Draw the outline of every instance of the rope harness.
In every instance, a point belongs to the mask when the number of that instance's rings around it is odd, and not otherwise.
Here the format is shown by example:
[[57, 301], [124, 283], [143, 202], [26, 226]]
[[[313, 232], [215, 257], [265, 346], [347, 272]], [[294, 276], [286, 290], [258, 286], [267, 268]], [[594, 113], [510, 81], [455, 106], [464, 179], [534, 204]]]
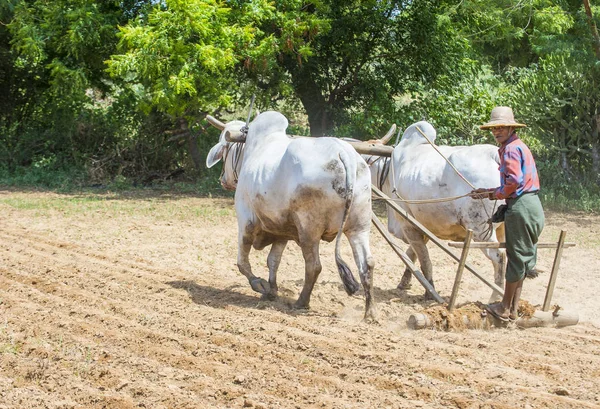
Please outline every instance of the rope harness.
[[219, 179], [222, 179], [226, 169], [228, 156], [231, 154], [234, 156], [232, 158], [233, 176], [235, 184], [237, 184], [239, 176], [237, 169], [242, 156], [243, 148], [243, 142], [230, 142], [225, 145], [223, 159], [223, 164], [221, 172]]
[[[243, 143], [245, 142], [228, 142], [225, 146], [225, 152], [223, 156], [223, 165], [222, 170], [220, 176], [220, 180], [223, 177], [227, 163], [227, 159], [230, 152], [234, 155], [232, 159], [233, 165], [233, 174], [234, 182], [236, 186], [239, 178], [238, 170], [238, 166], [241, 159], [244, 146]], [[253, 94], [250, 105], [246, 123], [240, 130], [244, 135], [245, 138], [248, 134], [249, 124], [255, 99], [255, 94]]]
[[[395, 178], [394, 165], [390, 158], [385, 158], [386, 162], [380, 175], [378, 169], [378, 177], [379, 189], [382, 190], [383, 183], [389, 172], [390, 167], [391, 169], [392, 178], [391, 182], [392, 194], [397, 197], [389, 200], [396, 202], [401, 202], [409, 204], [419, 204], [438, 203], [456, 200], [465, 197], [470, 197], [470, 192], [463, 195], [442, 198], [415, 200], [410, 200], [402, 198], [397, 191]], [[433, 143], [417, 125], [416, 129], [434, 149], [450, 166], [460, 178], [474, 190], [476, 189], [474, 185], [467, 180], [460, 172], [449, 160]], [[483, 203], [483, 199], [479, 199], [485, 212], [488, 217], [487, 221], [481, 223], [480, 225], [486, 224], [488, 226], [483, 230], [484, 234], [483, 240], [486, 240], [490, 238], [493, 231], [493, 225], [492, 218], [487, 208]], [[495, 199], [492, 210], [492, 214], [495, 212], [497, 201]], [[372, 200], [384, 200], [383, 198], [372, 196]], [[371, 164], [376, 162], [376, 160], [371, 163]]]
[[251, 100], [246, 123], [240, 130], [244, 135], [244, 138], [247, 137], [248, 132], [249, 128], [249, 124], [253, 108], [253, 106], [255, 99], [255, 94], [253, 94]]

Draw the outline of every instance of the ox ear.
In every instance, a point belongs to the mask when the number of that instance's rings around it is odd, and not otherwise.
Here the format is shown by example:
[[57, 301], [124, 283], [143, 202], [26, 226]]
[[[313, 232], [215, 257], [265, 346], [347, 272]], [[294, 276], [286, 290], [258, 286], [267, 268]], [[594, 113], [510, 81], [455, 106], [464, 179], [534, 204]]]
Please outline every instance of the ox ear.
[[225, 146], [226, 145], [220, 142], [219, 142], [210, 150], [207, 156], [206, 163], [207, 168], [210, 168], [220, 161], [222, 158]]

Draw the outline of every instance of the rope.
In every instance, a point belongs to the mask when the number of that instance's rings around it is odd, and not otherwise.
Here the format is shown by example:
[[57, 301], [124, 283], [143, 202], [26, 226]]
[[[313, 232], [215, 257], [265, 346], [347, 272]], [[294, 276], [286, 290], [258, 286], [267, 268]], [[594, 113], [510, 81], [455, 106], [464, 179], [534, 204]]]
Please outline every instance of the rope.
[[[391, 160], [392, 176], [392, 194], [399, 198], [395, 199], [390, 198], [390, 200], [410, 204], [419, 204], [438, 203], [455, 200], [464, 197], [470, 197], [470, 193], [458, 196], [444, 198], [417, 200], [407, 200], [402, 198], [397, 192], [395, 181], [395, 173], [393, 169], [393, 160]], [[476, 189], [474, 185], [467, 180], [460, 172], [437, 147], [418, 126], [416, 128], [419, 132], [438, 154], [440, 154], [462, 180], [466, 183], [474, 190]], [[491, 236], [493, 229], [493, 225], [491, 221], [491, 217], [485, 205], [482, 203], [484, 211], [489, 218], [487, 222], [483, 222], [482, 224], [487, 224], [487, 227], [484, 232], [486, 241]], [[373, 200], [383, 200], [381, 197], [373, 197]], [[493, 209], [494, 211], [498, 201], [494, 201], [494, 205]]]
[[[397, 199], [390, 198], [389, 200], [396, 202], [402, 202], [410, 204], [417, 204], [438, 203], [442, 202], [453, 201], [465, 197], [469, 197], [469, 193], [462, 195], [443, 198], [427, 199], [421, 199], [409, 200], [401, 198], [396, 192], [393, 193], [399, 198]], [[377, 196], [376, 196], [372, 196], [372, 200], [386, 200]]]
[[228, 142], [225, 148], [225, 152], [223, 156], [223, 164], [221, 172], [219, 179], [221, 179], [225, 173], [229, 154], [233, 154], [232, 164], [233, 170], [234, 183], [237, 184], [239, 177], [237, 169], [242, 156], [243, 142]]

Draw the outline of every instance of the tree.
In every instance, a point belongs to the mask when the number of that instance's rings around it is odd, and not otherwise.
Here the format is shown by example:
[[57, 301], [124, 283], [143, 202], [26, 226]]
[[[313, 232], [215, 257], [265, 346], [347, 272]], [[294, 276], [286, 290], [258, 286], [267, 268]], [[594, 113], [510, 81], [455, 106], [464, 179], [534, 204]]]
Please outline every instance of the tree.
[[0, 105], [0, 125], [3, 150], [0, 154], [7, 159], [9, 168], [14, 169], [18, 166], [28, 165], [37, 160], [53, 160], [61, 155], [69, 156], [71, 161], [77, 162], [82, 157], [80, 147], [93, 144], [92, 150], [100, 147], [101, 141], [90, 141], [79, 132], [80, 116], [92, 99], [89, 94], [90, 88], [106, 93], [110, 86], [106, 81], [104, 60], [113, 53], [117, 40], [115, 36], [117, 24], [124, 21], [120, 1], [97, 2], [90, 0], [58, 0], [50, 2], [43, 0], [11, 0], [0, 3], [0, 43], [1, 63], [0, 90], [2, 94]]
[[[448, 73], [462, 57], [465, 43], [458, 41], [450, 24], [443, 14], [445, 3], [433, 0], [415, 2], [370, 0], [342, 2], [328, 1], [309, 3], [295, 11], [298, 20], [308, 22], [298, 33], [306, 39], [297, 47], [297, 41], [287, 41], [290, 29], [272, 17], [258, 22], [259, 29], [277, 43], [275, 59], [279, 69], [289, 76], [291, 83], [307, 114], [312, 135], [330, 134], [336, 129], [352, 127], [355, 133], [370, 134], [377, 128], [388, 125], [396, 114], [396, 98], [414, 89], [417, 83], [430, 81], [442, 73]], [[317, 17], [311, 20], [305, 15]]]
[[[240, 2], [230, 1], [227, 7], [215, 0], [165, 0], [155, 5], [148, 13], [146, 18], [133, 21], [121, 28], [120, 53], [112, 56], [107, 62], [109, 71], [115, 77], [125, 78], [130, 84], [141, 84], [147, 96], [147, 107], [157, 109], [170, 115], [180, 126], [182, 135], [187, 138], [189, 151], [198, 170], [204, 162], [199, 151], [195, 133], [189, 132], [189, 128], [205, 115], [232, 105], [248, 77], [241, 76], [242, 68], [260, 67], [260, 71], [272, 75], [267, 66], [272, 63], [273, 51], [283, 47], [301, 47], [305, 25], [297, 19], [295, 11], [298, 6], [297, 1], [279, 2], [280, 10], [274, 5], [265, 1]], [[278, 21], [286, 39], [282, 42], [256, 28], [257, 24], [263, 21]], [[257, 71], [254, 75], [256, 79], [262, 75]], [[268, 93], [272, 95], [278, 91], [274, 89]], [[288, 3], [292, 12], [287, 10]]]
[[502, 0], [466, 0], [449, 14], [461, 28], [461, 34], [473, 45], [473, 58], [485, 64], [489, 64], [497, 75], [503, 78], [503, 86], [508, 89], [496, 103], [513, 104], [517, 110], [520, 118], [529, 124], [529, 130], [525, 131], [539, 142], [534, 144], [549, 163], [557, 163], [569, 174], [586, 174], [590, 171], [598, 177], [600, 169], [598, 128], [600, 105], [596, 90], [600, 82], [600, 64], [598, 60], [598, 43], [594, 5], [587, 6], [589, 0], [528, 0], [517, 2]]

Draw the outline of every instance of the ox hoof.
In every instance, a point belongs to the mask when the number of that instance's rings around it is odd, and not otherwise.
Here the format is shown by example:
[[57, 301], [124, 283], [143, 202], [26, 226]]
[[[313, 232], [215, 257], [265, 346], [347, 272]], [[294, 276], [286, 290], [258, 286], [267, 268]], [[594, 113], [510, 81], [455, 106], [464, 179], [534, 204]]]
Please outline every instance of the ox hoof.
[[270, 292], [270, 287], [269, 282], [261, 278], [256, 277], [248, 281], [250, 281], [251, 288], [255, 291], [264, 295], [268, 295]]
[[298, 301], [297, 301], [293, 304], [292, 308], [296, 310], [309, 310], [310, 308], [308, 304]]
[[272, 301], [276, 300], [277, 296], [277, 295], [276, 291], [275, 293], [271, 291], [267, 293], [263, 293], [261, 297], [261, 300], [268, 301]]
[[413, 285], [409, 282], [407, 282], [405, 283], [403, 279], [398, 285], [397, 288], [398, 290], [403, 291], [410, 289], [412, 286]]
[[[427, 291], [425, 291], [424, 295], [424, 299], [428, 301], [433, 300], [435, 300], [434, 296]], [[435, 291], [435, 287], [433, 283], [433, 282], [430, 281], [431, 285]]]
[[379, 320], [377, 319], [377, 315], [376, 311], [372, 310], [369, 310], [365, 312], [365, 317], [364, 315], [363, 321], [369, 324], [380, 324]]
[[411, 284], [412, 275], [410, 274], [404, 274], [400, 282], [397, 287], [398, 290], [406, 290], [410, 289], [412, 285]]

